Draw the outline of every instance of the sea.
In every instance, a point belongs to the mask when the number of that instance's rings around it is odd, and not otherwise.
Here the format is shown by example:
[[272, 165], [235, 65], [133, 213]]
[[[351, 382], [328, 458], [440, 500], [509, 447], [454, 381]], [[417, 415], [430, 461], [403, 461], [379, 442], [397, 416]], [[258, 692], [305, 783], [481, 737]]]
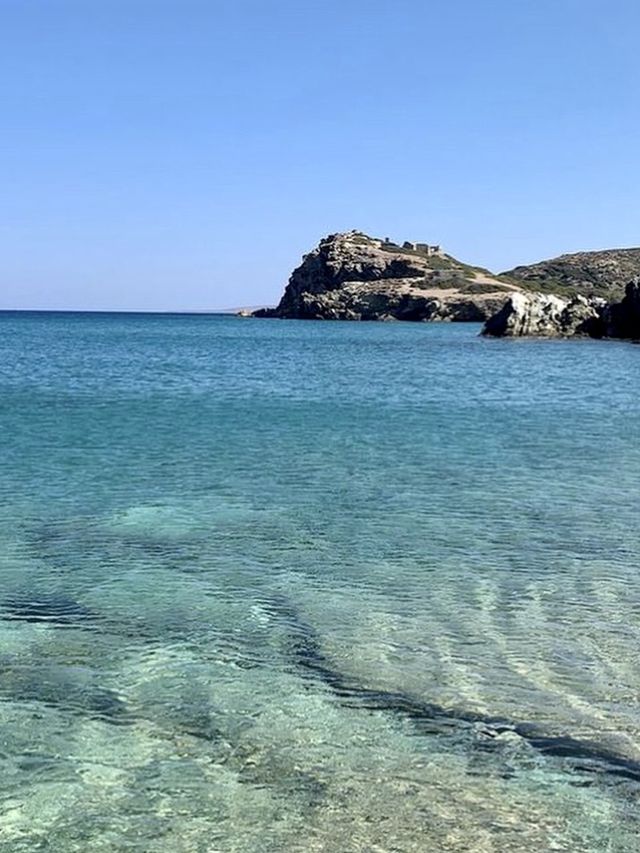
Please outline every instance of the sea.
[[52, 313], [0, 314], [0, 849], [4, 853], [286, 853], [290, 852], [629, 853], [640, 850], [640, 349], [626, 342], [483, 339], [478, 324], [357, 323], [244, 319], [232, 316]]

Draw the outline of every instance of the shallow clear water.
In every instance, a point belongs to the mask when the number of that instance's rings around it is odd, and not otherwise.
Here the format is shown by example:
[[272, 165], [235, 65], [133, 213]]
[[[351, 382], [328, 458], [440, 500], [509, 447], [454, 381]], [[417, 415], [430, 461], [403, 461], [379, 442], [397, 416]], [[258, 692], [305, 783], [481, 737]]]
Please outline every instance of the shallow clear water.
[[638, 484], [640, 480], [640, 347], [615, 343], [482, 340], [475, 325], [400, 325], [264, 321], [202, 316], [0, 314], [0, 851], [35, 851], [610, 851], [640, 851], [640, 616]]

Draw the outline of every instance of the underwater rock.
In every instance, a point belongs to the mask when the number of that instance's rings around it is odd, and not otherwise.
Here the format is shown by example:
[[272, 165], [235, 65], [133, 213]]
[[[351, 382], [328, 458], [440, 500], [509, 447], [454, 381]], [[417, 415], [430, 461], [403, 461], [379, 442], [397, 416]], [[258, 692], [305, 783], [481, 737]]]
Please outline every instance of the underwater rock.
[[123, 699], [114, 691], [96, 683], [95, 677], [91, 671], [81, 667], [42, 664], [26, 664], [21, 660], [6, 657], [0, 661], [0, 695], [5, 701], [35, 703], [118, 725], [128, 724], [132, 722], [133, 716]]
[[10, 621], [21, 621], [31, 623], [45, 623], [57, 626], [73, 626], [95, 619], [95, 615], [91, 610], [67, 595], [60, 593], [33, 594], [25, 592], [11, 595], [4, 599], [1, 606], [0, 617]]
[[384, 712], [405, 718], [414, 724], [421, 734], [435, 734], [468, 733], [472, 738], [481, 732], [486, 744], [493, 742], [498, 747], [521, 740], [542, 755], [569, 761], [573, 770], [595, 773], [604, 773], [640, 783], [640, 762], [595, 743], [565, 735], [549, 734], [539, 725], [526, 722], [520, 722], [459, 708], [446, 708], [435, 703], [424, 701], [399, 691], [378, 690], [357, 683], [353, 678], [342, 673], [332, 665], [322, 650], [320, 638], [315, 629], [304, 620], [290, 601], [279, 595], [273, 597], [267, 605], [271, 613], [286, 626], [289, 640], [289, 653], [293, 663], [304, 675], [311, 676], [324, 684], [349, 708]]

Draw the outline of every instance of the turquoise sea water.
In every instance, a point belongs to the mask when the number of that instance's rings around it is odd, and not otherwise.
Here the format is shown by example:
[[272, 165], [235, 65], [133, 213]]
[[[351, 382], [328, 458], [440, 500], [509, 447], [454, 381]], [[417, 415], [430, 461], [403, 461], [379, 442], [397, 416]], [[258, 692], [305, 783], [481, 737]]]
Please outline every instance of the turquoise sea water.
[[187, 316], [3, 314], [0, 318], [0, 851], [199, 851], [640, 851], [640, 584], [639, 579], [640, 347], [622, 343], [482, 340], [475, 325], [348, 324]]

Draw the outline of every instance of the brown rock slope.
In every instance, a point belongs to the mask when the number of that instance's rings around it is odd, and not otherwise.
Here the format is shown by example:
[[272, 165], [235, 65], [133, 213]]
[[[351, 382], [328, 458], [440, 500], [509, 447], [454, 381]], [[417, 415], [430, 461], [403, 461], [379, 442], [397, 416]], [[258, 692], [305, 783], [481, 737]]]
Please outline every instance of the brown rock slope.
[[503, 274], [507, 279], [526, 289], [567, 296], [580, 294], [589, 297], [595, 296], [612, 300], [622, 298], [627, 283], [640, 275], [640, 248], [629, 248], [582, 252], [564, 255], [527, 266], [519, 266]]

